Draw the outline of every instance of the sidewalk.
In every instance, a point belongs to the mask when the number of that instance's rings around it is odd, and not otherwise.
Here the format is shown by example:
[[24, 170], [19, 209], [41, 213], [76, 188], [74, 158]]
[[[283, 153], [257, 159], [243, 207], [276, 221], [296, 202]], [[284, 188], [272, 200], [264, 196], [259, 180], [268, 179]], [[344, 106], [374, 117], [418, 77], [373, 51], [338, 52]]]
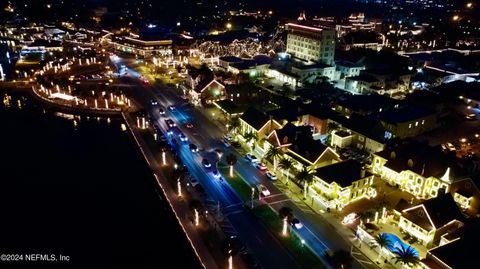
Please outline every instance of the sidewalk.
[[141, 151], [145, 159], [154, 173], [155, 178], [162, 191], [164, 196], [168, 202], [188, 240], [191, 245], [194, 252], [197, 256], [203, 268], [218, 268], [217, 264], [202, 240], [191, 221], [188, 217], [189, 213], [187, 206], [183, 201], [179, 200], [176, 193], [168, 183], [161, 169], [152, 153], [143, 140], [135, 127], [135, 121], [129, 117], [126, 113], [122, 113], [124, 119], [128, 126], [130, 131]]

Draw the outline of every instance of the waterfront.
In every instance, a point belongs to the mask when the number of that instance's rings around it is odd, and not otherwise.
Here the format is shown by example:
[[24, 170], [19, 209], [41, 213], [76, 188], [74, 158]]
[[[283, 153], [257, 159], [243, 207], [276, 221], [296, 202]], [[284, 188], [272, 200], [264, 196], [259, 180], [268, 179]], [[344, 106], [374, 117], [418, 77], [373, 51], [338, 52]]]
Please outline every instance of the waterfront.
[[[14, 97], [9, 101], [10, 107], [0, 105], [0, 121], [2, 125], [0, 135], [2, 157], [0, 183], [0, 203], [5, 207], [0, 224], [2, 235], [0, 246], [1, 253], [32, 253], [69, 255], [71, 261], [60, 266], [115, 268], [119, 267], [146, 268], [158, 267], [165, 264], [176, 264], [175, 268], [199, 268], [198, 264], [167, 203], [160, 198], [158, 188], [149, 169], [130, 138], [128, 132], [122, 132], [120, 126], [121, 122], [82, 118], [70, 119], [59, 117], [38, 107], [21, 97]], [[0, 97], [4, 98], [4, 92], [0, 90]], [[178, 260], [179, 252], [182, 259]]]

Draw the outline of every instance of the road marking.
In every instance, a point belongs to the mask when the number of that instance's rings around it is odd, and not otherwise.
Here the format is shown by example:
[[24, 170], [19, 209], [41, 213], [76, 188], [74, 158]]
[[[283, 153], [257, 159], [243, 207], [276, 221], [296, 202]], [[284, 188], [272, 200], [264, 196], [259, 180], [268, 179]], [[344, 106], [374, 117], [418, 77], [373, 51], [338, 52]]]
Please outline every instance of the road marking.
[[284, 202], [289, 201], [290, 201], [289, 197], [288, 199], [285, 199], [277, 201], [271, 202], [266, 202], [271, 205]]

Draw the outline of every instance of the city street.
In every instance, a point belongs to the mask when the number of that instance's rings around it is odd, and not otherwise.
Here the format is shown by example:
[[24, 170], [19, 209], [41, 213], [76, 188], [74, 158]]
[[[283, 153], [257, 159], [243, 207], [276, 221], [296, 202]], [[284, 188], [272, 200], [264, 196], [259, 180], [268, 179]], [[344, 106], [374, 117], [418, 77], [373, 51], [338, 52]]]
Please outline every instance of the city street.
[[[161, 128], [167, 130], [165, 119], [170, 118], [176, 122], [178, 127], [189, 139], [188, 143], [183, 143], [177, 138], [171, 137], [179, 142], [178, 154], [190, 172], [197, 176], [211, 198], [220, 202], [222, 208], [228, 207], [228, 218], [244, 242], [252, 251], [262, 264], [275, 264], [278, 260], [273, 253], [265, 253], [263, 244], [274, 244], [282, 253], [286, 251], [265, 228], [259, 224], [258, 220], [244, 210], [240, 199], [227, 183], [214, 178], [211, 172], [207, 172], [200, 162], [204, 158], [208, 159], [210, 163], [215, 164], [219, 159], [214, 149], [220, 149], [224, 156], [231, 153], [236, 155], [238, 161], [234, 168], [244, 180], [252, 186], [262, 184], [270, 190], [271, 196], [261, 202], [268, 203], [276, 210], [285, 206], [291, 208], [295, 217], [305, 224], [305, 227], [298, 231], [300, 237], [304, 239], [306, 244], [321, 256], [327, 249], [334, 250], [341, 249], [350, 250], [352, 244], [345, 236], [354, 237], [353, 232], [344, 227], [335, 227], [316, 212], [309, 207], [301, 199], [293, 200], [283, 192], [267, 179], [263, 173], [246, 161], [240, 153], [231, 147], [227, 147], [221, 140], [225, 130], [220, 128], [219, 122], [214, 122], [198, 109], [191, 106], [180, 98], [180, 90], [157, 85], [153, 87], [143, 87], [139, 84], [133, 92], [137, 100], [141, 99], [142, 103], [147, 104], [153, 99], [158, 100], [162, 108], [166, 111], [166, 115], [160, 116], [156, 108], [151, 107], [150, 111]], [[371, 260], [360, 252], [356, 252], [353, 256], [355, 260], [353, 264], [354, 268], [379, 268]], [[261, 240], [259, 236], [251, 233], [252, 229], [256, 224], [259, 232], [263, 230], [264, 237], [270, 237], [270, 240]], [[199, 153], [192, 154], [188, 148], [189, 143], [195, 143], [200, 149]], [[294, 268], [282, 262], [276, 268]], [[136, 71], [129, 72], [131, 77], [140, 77]], [[190, 129], [185, 126], [189, 122], [195, 127]], [[168, 109], [169, 106], [175, 106], [173, 110]], [[296, 265], [292, 257], [290, 262]]]

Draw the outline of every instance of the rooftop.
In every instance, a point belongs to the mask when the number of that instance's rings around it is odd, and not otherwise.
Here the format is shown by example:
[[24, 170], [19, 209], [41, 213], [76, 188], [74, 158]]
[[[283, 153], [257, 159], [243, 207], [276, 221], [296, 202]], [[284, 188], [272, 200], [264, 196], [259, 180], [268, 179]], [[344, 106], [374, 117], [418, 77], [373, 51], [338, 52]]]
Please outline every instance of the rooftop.
[[453, 198], [450, 194], [444, 194], [428, 200], [420, 204], [403, 210], [402, 213], [403, 216], [424, 229], [430, 231], [433, 229], [438, 229], [442, 227], [450, 222], [454, 220], [462, 221], [464, 219], [456, 203]]
[[269, 121], [270, 117], [264, 113], [257, 109], [253, 107], [249, 107], [240, 117], [241, 121], [242, 120], [251, 126], [258, 131], [259, 130]]
[[362, 165], [358, 162], [351, 159], [333, 164], [316, 169], [316, 176], [328, 183], [336, 183], [342, 187], [350, 186], [353, 182], [357, 181], [370, 175], [369, 173], [362, 175], [361, 173], [362, 169]]

